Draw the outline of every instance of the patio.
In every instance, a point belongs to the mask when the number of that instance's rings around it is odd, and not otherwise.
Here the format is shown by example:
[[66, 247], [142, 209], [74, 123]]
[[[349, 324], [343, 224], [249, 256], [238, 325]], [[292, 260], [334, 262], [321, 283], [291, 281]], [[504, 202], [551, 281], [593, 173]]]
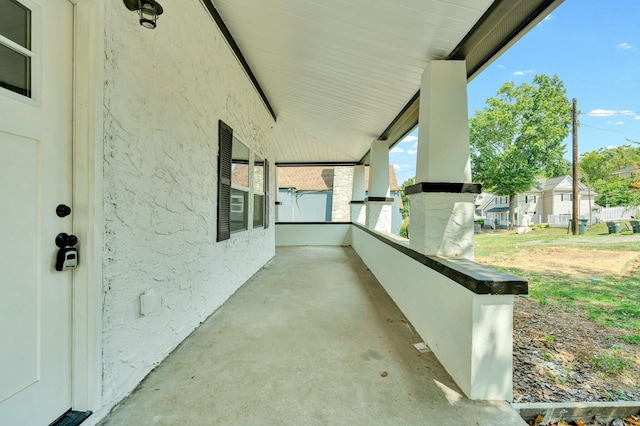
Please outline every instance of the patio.
[[432, 353], [419, 354], [412, 344], [422, 341], [380, 284], [351, 247], [278, 247], [276, 257], [256, 274], [190, 336], [142, 382], [135, 392], [119, 404], [100, 424], [104, 426], [128, 424], [152, 425], [257, 424], [295, 424], [512, 425], [525, 424], [506, 402], [472, 401], [466, 398]]

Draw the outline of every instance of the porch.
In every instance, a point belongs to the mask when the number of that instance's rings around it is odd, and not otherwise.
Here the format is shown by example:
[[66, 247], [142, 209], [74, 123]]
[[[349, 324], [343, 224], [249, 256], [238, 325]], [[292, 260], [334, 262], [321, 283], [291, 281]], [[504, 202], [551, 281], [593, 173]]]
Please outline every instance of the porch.
[[[299, 246], [279, 247], [274, 258], [198, 328], [142, 382], [138, 389], [111, 412], [100, 425], [150, 424], [331, 424], [510, 425], [525, 424], [506, 402], [470, 401], [431, 352], [420, 354], [412, 345], [423, 340], [353, 248], [339, 245], [352, 239], [351, 231], [360, 232], [354, 225], [324, 225], [323, 235], [336, 237], [323, 242], [334, 246]], [[313, 226], [296, 225], [296, 238], [313, 238]], [[397, 268], [390, 272], [401, 282], [406, 271]]]

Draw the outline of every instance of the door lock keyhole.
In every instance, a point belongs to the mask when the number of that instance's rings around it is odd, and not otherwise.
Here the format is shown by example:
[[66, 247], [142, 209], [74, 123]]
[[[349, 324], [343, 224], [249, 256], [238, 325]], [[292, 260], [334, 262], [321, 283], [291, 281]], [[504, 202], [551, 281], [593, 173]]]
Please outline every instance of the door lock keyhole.
[[67, 216], [72, 213], [71, 212], [71, 208], [68, 206], [64, 204], [59, 204], [56, 208], [56, 213], [58, 217], [62, 218]]
[[70, 235], [65, 233], [60, 233], [55, 237], [55, 242], [56, 246], [60, 248], [71, 247], [75, 246], [78, 242], [78, 238], [74, 235]]

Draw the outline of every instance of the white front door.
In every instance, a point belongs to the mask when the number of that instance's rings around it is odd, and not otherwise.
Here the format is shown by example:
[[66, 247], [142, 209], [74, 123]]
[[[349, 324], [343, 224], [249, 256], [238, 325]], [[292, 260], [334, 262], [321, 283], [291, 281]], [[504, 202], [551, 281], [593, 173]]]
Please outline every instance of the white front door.
[[60, 218], [55, 209], [60, 203], [72, 207], [72, 93], [73, 5], [67, 0], [0, 0], [0, 425], [48, 425], [71, 408], [71, 298], [73, 270], [57, 272], [54, 267], [57, 250], [55, 239], [58, 233], [72, 234], [72, 214]]

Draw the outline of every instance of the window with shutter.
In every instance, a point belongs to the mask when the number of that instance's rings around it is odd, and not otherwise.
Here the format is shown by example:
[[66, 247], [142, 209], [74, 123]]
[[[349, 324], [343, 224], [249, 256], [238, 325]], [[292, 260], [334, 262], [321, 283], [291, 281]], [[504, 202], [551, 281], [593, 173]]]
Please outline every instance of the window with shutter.
[[233, 130], [223, 122], [219, 120], [219, 138], [218, 161], [218, 202], [217, 235], [217, 241], [223, 241], [230, 238], [230, 221], [231, 199], [231, 172], [233, 140]]

